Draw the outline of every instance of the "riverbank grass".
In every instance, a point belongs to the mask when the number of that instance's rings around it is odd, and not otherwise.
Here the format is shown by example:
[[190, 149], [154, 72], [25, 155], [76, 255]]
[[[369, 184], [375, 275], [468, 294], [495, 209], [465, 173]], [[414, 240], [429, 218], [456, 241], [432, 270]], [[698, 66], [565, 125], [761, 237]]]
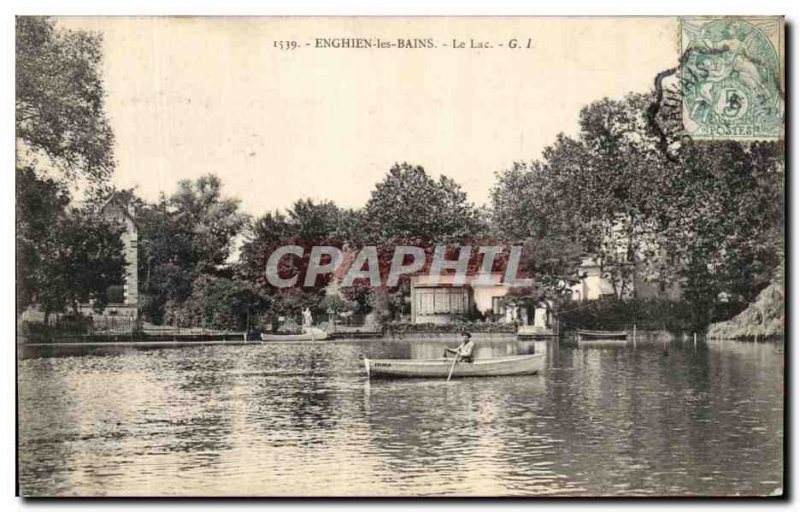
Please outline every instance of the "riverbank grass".
[[779, 283], [772, 283], [759, 294], [755, 301], [739, 314], [729, 320], [713, 324], [709, 327], [707, 336], [711, 339], [767, 340], [772, 339], [781, 339], [784, 335], [784, 325], [785, 307], [784, 298], [785, 294], [784, 287]]

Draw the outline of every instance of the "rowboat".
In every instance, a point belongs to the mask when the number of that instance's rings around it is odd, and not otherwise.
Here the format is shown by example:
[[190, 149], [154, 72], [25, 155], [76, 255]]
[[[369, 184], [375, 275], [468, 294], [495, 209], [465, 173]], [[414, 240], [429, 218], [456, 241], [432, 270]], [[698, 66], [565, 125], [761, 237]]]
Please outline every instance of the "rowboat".
[[261, 333], [261, 341], [278, 342], [316, 341], [328, 339], [328, 333], [322, 329], [316, 328], [309, 328], [305, 332], [297, 334], [275, 334]]
[[577, 329], [577, 338], [579, 343], [587, 343], [612, 344], [627, 343], [628, 331], [607, 331], [585, 330]]
[[368, 326], [359, 326], [355, 327], [351, 326], [346, 326], [336, 325], [331, 328], [330, 335], [331, 339], [346, 338], [350, 339], [361, 338], [377, 338], [383, 336], [383, 332], [382, 329]]
[[557, 334], [547, 328], [539, 326], [524, 325], [517, 328], [517, 338], [527, 340], [549, 340], [557, 337]]
[[[447, 378], [453, 363], [453, 358], [423, 359], [363, 359], [369, 378]], [[544, 354], [529, 354], [494, 358], [478, 359], [471, 363], [465, 362], [456, 363], [452, 371], [452, 377], [477, 377], [523, 375], [536, 374], [544, 368]]]

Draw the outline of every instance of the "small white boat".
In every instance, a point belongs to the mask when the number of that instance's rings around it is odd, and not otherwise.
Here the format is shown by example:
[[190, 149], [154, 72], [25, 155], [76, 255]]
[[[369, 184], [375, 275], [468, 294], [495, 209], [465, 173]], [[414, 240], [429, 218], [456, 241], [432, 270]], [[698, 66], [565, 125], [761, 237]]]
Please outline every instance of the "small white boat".
[[577, 339], [579, 343], [604, 344], [623, 344], [627, 343], [629, 331], [605, 331], [585, 330], [577, 329]]
[[321, 329], [312, 327], [299, 334], [283, 334], [261, 333], [261, 341], [278, 342], [316, 341], [326, 340], [328, 337], [328, 333]]
[[[477, 377], [523, 375], [535, 374], [543, 370], [545, 361], [543, 354], [529, 354], [494, 358], [478, 359], [471, 363], [465, 362], [457, 362], [452, 370], [452, 377]], [[425, 359], [365, 359], [364, 362], [369, 378], [447, 378], [453, 365], [453, 358]]]

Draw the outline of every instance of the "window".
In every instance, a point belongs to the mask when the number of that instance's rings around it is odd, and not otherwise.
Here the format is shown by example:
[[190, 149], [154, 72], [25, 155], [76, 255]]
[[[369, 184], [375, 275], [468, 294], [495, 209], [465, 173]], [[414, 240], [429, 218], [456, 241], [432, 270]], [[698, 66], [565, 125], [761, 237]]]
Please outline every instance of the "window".
[[497, 315], [501, 315], [505, 314], [505, 306], [503, 302], [503, 296], [496, 296], [492, 298], [492, 310], [493, 314]]
[[434, 302], [434, 314], [449, 314], [451, 311], [450, 299], [450, 295], [449, 290], [433, 290]]
[[415, 288], [416, 312], [417, 315], [438, 315], [463, 314], [468, 311], [468, 294], [466, 288]]
[[415, 289], [417, 303], [416, 307], [418, 315], [432, 315], [434, 310], [433, 306], [434, 302], [433, 289]]
[[110, 303], [124, 303], [124, 287], [121, 285], [112, 285], [107, 288], [107, 301]]

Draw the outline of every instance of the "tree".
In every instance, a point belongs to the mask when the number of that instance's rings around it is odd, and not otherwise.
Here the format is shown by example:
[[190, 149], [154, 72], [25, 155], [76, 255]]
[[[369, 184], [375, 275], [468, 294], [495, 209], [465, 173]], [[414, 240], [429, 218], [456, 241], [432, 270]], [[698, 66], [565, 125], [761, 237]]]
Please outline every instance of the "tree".
[[59, 29], [50, 18], [21, 16], [16, 18], [16, 134], [18, 155], [28, 155], [34, 162], [40, 154], [48, 158], [50, 164], [61, 172], [61, 177], [68, 181], [83, 177], [95, 182], [102, 182], [113, 173], [113, 136], [104, 111], [104, 92], [99, 68], [102, 55], [102, 40], [100, 34]]
[[245, 241], [242, 245], [240, 252], [240, 258], [239, 271], [244, 278], [252, 282], [263, 281], [267, 259], [272, 250], [278, 247], [282, 241], [294, 239], [294, 231], [284, 214], [277, 212], [268, 212], [251, 223], [245, 230]]
[[784, 199], [783, 194], [784, 174], [783, 145], [778, 143], [709, 142], [688, 144], [678, 152], [679, 160], [665, 182], [659, 200], [659, 228], [662, 235], [660, 244], [672, 266], [672, 278], [680, 282], [688, 298], [697, 304], [698, 324], [710, 321], [711, 309], [719, 294], [724, 292], [733, 300], [751, 302], [769, 283], [780, 279], [779, 270], [783, 262], [784, 222]]
[[357, 243], [359, 236], [360, 212], [341, 208], [331, 201], [315, 202], [309, 198], [295, 201], [287, 210], [285, 214], [277, 211], [267, 213], [253, 222], [247, 230], [246, 240], [241, 249], [241, 272], [244, 278], [266, 284], [263, 279], [267, 258], [278, 247], [284, 245], [298, 245], [309, 248], [314, 245], [334, 245], [340, 247], [344, 245]]
[[634, 275], [638, 268], [658, 256], [655, 247], [657, 232], [653, 218], [653, 196], [659, 193], [653, 186], [665, 167], [655, 148], [655, 135], [650, 132], [646, 120], [647, 95], [630, 95], [621, 101], [603, 99], [582, 109], [579, 116], [580, 134], [576, 139], [559, 134], [554, 145], [545, 149], [542, 161], [529, 165], [519, 164], [499, 176], [493, 194], [494, 220], [501, 232], [532, 236], [540, 241], [554, 237], [578, 243], [584, 254], [595, 257], [619, 299], [633, 294]]
[[255, 284], [227, 278], [204, 274], [199, 276], [193, 281], [191, 293], [187, 300], [183, 302], [176, 313], [180, 316], [181, 323], [187, 325], [201, 325], [209, 328], [231, 330], [244, 330], [257, 323], [257, 316], [269, 308], [269, 300], [263, 295]]
[[[16, 186], [16, 255], [17, 313], [20, 313], [31, 304], [35, 304], [39, 298], [39, 290], [48, 285], [48, 270], [45, 266], [50, 258], [55, 257], [56, 231], [54, 220], [61, 216], [69, 203], [69, 195], [63, 187], [51, 179], [39, 180], [31, 168], [17, 169]], [[43, 305], [46, 311], [51, 308], [47, 305]]]
[[575, 138], [558, 135], [555, 144], [544, 151], [542, 161], [516, 165], [499, 175], [492, 193], [493, 227], [499, 235], [518, 239], [526, 237], [538, 247], [561, 243], [565, 249], [576, 243], [580, 252], [597, 258], [620, 299], [636, 293], [632, 286], [635, 277], [681, 286], [685, 298], [695, 305], [697, 326], [708, 323], [711, 308], [721, 291], [750, 301], [773, 278], [782, 261], [783, 225], [783, 149], [782, 144], [702, 141], [681, 143], [668, 158], [661, 150], [657, 136], [647, 122], [646, 111], [650, 98], [644, 95], [630, 95], [623, 100], [602, 100], [585, 107], [580, 114], [580, 135]]
[[344, 299], [338, 295], [326, 295], [317, 306], [320, 311], [326, 313], [331, 313], [335, 314], [355, 311], [358, 307], [358, 305], [355, 301], [351, 301]]
[[[530, 164], [515, 161], [511, 168], [495, 174], [496, 181], [491, 190], [491, 216], [492, 226], [495, 236], [508, 240], [523, 240], [530, 237], [540, 238], [550, 232], [549, 225], [555, 221], [554, 216], [558, 213], [547, 196], [549, 183], [543, 167], [538, 161]], [[558, 231], [569, 232], [566, 226]]]
[[17, 307], [19, 312], [30, 305], [37, 304], [44, 310], [46, 319], [51, 312], [61, 312], [70, 307], [77, 313], [79, 303], [93, 302], [98, 309], [106, 303], [108, 286], [121, 282], [124, 262], [119, 226], [105, 218], [88, 204], [80, 208], [69, 207], [71, 197], [65, 186], [81, 177], [96, 185], [101, 185], [113, 172], [113, 137], [104, 112], [104, 94], [99, 69], [101, 57], [101, 39], [98, 34], [58, 29], [51, 19], [39, 17], [18, 17], [16, 23], [16, 79], [15, 118], [17, 159], [16, 194]]
[[366, 235], [370, 242], [403, 241], [416, 241], [421, 244], [432, 244], [462, 241], [482, 237], [486, 227], [480, 212], [475, 206], [467, 201], [466, 195], [455, 181], [443, 175], [437, 181], [430, 177], [422, 167], [403, 163], [392, 166], [384, 180], [378, 183], [372, 192], [364, 211], [363, 220]]
[[341, 208], [331, 201], [324, 201], [317, 203], [310, 199], [302, 199], [294, 202], [292, 206], [287, 210], [288, 226], [292, 232], [292, 236], [303, 241], [318, 241], [332, 239], [352, 242], [359, 238], [358, 231], [359, 215], [357, 211]]
[[171, 211], [166, 198], [162, 197], [157, 203], [151, 204], [141, 201], [136, 206], [136, 214], [137, 222], [140, 227], [138, 250], [140, 293], [143, 300], [142, 308], [144, 316], [154, 323], [159, 324], [163, 321], [165, 303], [170, 301], [180, 303], [190, 296], [193, 276], [192, 269], [192, 235], [190, 226], [179, 223]]
[[320, 311], [318, 306], [326, 295], [323, 289], [286, 288], [269, 295], [272, 305], [271, 312], [293, 318], [297, 317], [307, 308], [317, 311], [317, 313], [324, 313], [324, 311]]
[[109, 286], [120, 284], [123, 280], [125, 260], [121, 238], [122, 227], [113, 221], [105, 218], [100, 213], [88, 210], [74, 208], [69, 211], [60, 224], [58, 236], [59, 246], [56, 264], [57, 274], [64, 283], [64, 295], [66, 303], [77, 313], [79, 303], [92, 303], [96, 311], [101, 311], [108, 301], [107, 292]]
[[247, 220], [246, 216], [239, 211], [239, 199], [223, 198], [221, 193], [222, 183], [217, 176], [210, 174], [193, 181], [183, 180], [178, 183], [178, 191], [171, 196], [166, 203], [173, 222], [189, 231], [192, 271], [199, 273], [214, 273], [225, 264], [230, 256], [234, 239], [241, 231]]
[[64, 312], [68, 307], [77, 313], [79, 304], [91, 302], [100, 310], [107, 302], [107, 288], [122, 281], [124, 261], [120, 236], [122, 228], [91, 209], [68, 208], [69, 196], [62, 185], [51, 179], [39, 179], [31, 168], [17, 170], [17, 216], [16, 239], [17, 261], [17, 303], [18, 313], [33, 303], [39, 305], [47, 316], [54, 312]]
[[593, 103], [581, 110], [579, 121], [581, 132], [577, 141], [560, 140], [554, 147], [545, 151], [544, 158], [556, 178], [557, 192], [573, 209], [576, 214], [585, 250], [596, 257], [619, 299], [632, 294], [634, 275], [641, 264], [647, 265], [658, 256], [655, 245], [658, 234], [653, 221], [654, 199], [660, 191], [653, 186], [666, 169], [666, 162], [655, 149], [656, 137], [647, 124], [646, 109], [649, 102], [649, 96], [632, 94], [620, 101], [606, 99]]
[[222, 277], [230, 277], [229, 260], [235, 239], [239, 235], [246, 223], [247, 217], [240, 212], [237, 200], [223, 197], [221, 193], [222, 183], [215, 175], [200, 177], [196, 182], [186, 181], [180, 182], [178, 191], [170, 197], [162, 196], [156, 204], [139, 202], [137, 206], [137, 217], [140, 228], [139, 256], [141, 291], [144, 297], [144, 311], [149, 320], [159, 324], [163, 319], [166, 304], [170, 302], [179, 304], [187, 300], [192, 292], [194, 279], [203, 274]]

